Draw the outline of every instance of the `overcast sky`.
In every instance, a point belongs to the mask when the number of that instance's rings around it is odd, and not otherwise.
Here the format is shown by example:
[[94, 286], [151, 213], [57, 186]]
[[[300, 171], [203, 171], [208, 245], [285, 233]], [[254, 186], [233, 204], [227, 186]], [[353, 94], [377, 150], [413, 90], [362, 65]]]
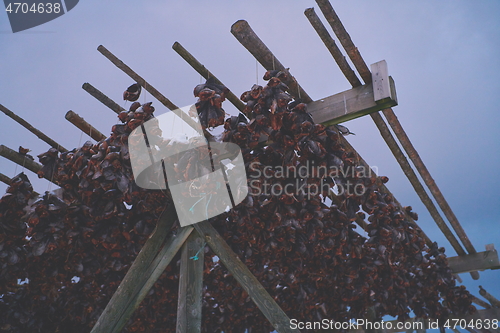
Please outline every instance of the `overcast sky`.
[[[99, 44], [104, 45], [176, 104], [182, 106], [194, 103], [193, 87], [200, 82], [200, 76], [170, 48], [177, 40], [218, 77], [238, 96], [256, 82], [256, 62], [230, 33], [231, 24], [244, 18], [314, 100], [349, 89], [349, 85], [303, 13], [306, 8], [315, 6], [318, 15], [324, 19], [314, 1], [108, 1], [82, 0], [72, 11], [52, 21], [24, 32], [12, 34], [5, 11], [0, 14], [0, 103], [30, 122], [69, 150], [80, 145], [89, 138], [63, 118], [68, 109], [78, 113], [106, 135], [117, 120], [116, 115], [80, 88], [84, 82], [89, 82], [123, 106], [122, 91], [134, 82], [95, 50]], [[500, 222], [498, 218], [500, 177], [500, 109], [500, 2], [495, 0], [472, 1], [454, 0], [432, 1], [364, 0], [338, 1], [332, 0], [332, 4], [368, 65], [384, 58], [396, 83], [399, 105], [394, 109], [407, 133], [478, 251], [484, 251], [486, 244], [494, 243], [500, 249]], [[388, 187], [403, 205], [411, 205], [420, 215], [419, 224], [431, 239], [446, 247], [448, 256], [456, 255], [423, 206], [388, 149], [369, 116], [343, 124], [356, 134], [347, 138], [368, 163], [390, 178]], [[15, 149], [20, 145], [31, 148], [34, 155], [44, 152], [50, 147], [0, 112], [0, 143]], [[480, 283], [500, 299], [500, 288], [495, 286], [500, 279], [500, 271], [484, 271], [479, 281], [472, 281], [468, 274], [461, 274], [466, 286], [477, 296]], [[1, 157], [0, 171], [12, 178], [21, 168]], [[42, 193], [48, 189], [48, 182], [27, 171], [37, 191]], [[158, 114], [167, 110], [147, 94], [139, 100], [153, 101]], [[235, 108], [228, 102], [224, 103], [225, 110], [234, 114]], [[264, 71], [259, 64], [258, 73], [260, 85]], [[7, 187], [0, 184], [1, 193]]]

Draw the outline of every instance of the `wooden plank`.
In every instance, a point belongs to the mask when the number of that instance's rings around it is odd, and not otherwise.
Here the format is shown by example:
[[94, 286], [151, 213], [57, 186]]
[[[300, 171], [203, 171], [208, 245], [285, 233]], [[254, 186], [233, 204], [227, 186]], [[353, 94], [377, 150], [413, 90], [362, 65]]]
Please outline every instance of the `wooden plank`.
[[42, 132], [34, 127], [29, 123], [25, 120], [4, 106], [0, 104], [0, 110], [12, 119], [17, 122], [28, 130], [34, 134], [43, 141], [50, 145], [52, 147], [62, 152], [68, 151], [62, 146], [58, 143], [53, 140]]
[[0, 173], [0, 181], [10, 186], [11, 180], [11, 178], [7, 176], [2, 173]]
[[448, 266], [452, 269], [453, 273], [464, 273], [476, 271], [480, 271], [490, 269], [500, 269], [500, 264], [498, 254], [496, 250], [492, 250], [465, 255], [460, 256], [448, 257]]
[[256, 278], [239, 258], [215, 229], [209, 222], [205, 221], [193, 225], [199, 233], [203, 236], [210, 247], [220, 259], [223, 264], [249, 295], [261, 311], [271, 323], [278, 333], [291, 332], [300, 332], [299, 330], [290, 328], [290, 320], [287, 316]]
[[205, 242], [198, 232], [193, 231], [183, 246], [182, 250], [179, 281], [179, 291], [177, 315], [177, 327], [176, 332], [181, 333], [201, 333], [202, 305], [203, 272], [204, 266], [204, 254]]
[[350, 120], [393, 106], [397, 105], [397, 100], [391, 91], [391, 98], [386, 98], [378, 103], [375, 102], [374, 89], [372, 83], [364, 85], [312, 102], [308, 104], [308, 112], [312, 115], [315, 122], [324, 124], [326, 126], [343, 122]]
[[106, 136], [86, 121], [76, 113], [71, 110], [66, 113], [65, 118], [66, 119], [82, 131], [88, 135], [93, 139], [98, 142], [102, 140], [106, 139]]
[[143, 247], [114, 294], [92, 330], [93, 333], [105, 333], [112, 332], [113, 327], [125, 310], [129, 303], [131, 298], [138, 293], [147, 280], [144, 273], [152, 263], [157, 256], [160, 249], [164, 244], [166, 237], [177, 217], [174, 205], [170, 204], [159, 218], [156, 228]]
[[393, 99], [393, 95], [391, 91], [391, 87], [389, 79], [387, 64], [388, 63], [384, 60], [378, 62], [371, 65], [372, 77], [372, 83], [374, 91], [374, 99], [376, 103], [383, 103], [384, 100], [389, 99]]

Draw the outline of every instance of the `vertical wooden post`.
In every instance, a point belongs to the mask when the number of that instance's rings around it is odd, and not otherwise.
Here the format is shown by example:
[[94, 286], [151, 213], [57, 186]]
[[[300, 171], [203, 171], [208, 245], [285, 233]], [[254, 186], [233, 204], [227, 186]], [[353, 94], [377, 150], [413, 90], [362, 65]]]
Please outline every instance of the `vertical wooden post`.
[[181, 262], [179, 280], [179, 293], [178, 300], [176, 332], [181, 333], [201, 333], [202, 305], [202, 296], [205, 242], [197, 231], [193, 231], [182, 247]]

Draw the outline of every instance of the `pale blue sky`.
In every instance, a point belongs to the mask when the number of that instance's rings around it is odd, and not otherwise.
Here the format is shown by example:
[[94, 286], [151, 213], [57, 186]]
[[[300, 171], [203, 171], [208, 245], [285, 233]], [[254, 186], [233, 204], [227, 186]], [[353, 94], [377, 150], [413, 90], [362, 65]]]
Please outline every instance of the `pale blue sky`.
[[[314, 100], [351, 88], [303, 14], [305, 8], [316, 6], [314, 1], [99, 1], [82, 1], [69, 13], [51, 22], [24, 32], [12, 34], [5, 13], [0, 13], [0, 103], [24, 118], [70, 150], [88, 138], [65, 120], [63, 115], [71, 108], [107, 135], [117, 116], [80, 88], [84, 82], [89, 82], [122, 105], [121, 93], [133, 82], [95, 49], [102, 43], [179, 106], [193, 103], [192, 88], [201, 81], [199, 76], [170, 47], [177, 40], [213, 72], [237, 95], [250, 88], [256, 81], [256, 62], [229, 32], [231, 24], [240, 19], [246, 19], [261, 38], [296, 78]], [[500, 96], [500, 2], [492, 0], [474, 1], [453, 0], [433, 1], [362, 0], [332, 1], [333, 5], [368, 65], [384, 58], [396, 83], [399, 105], [394, 110], [477, 250], [483, 251], [486, 244], [493, 243], [500, 249], [500, 222], [498, 218], [500, 175], [497, 169], [500, 164]], [[456, 255], [431, 219], [383, 141], [371, 119], [366, 117], [345, 124], [356, 134], [348, 139], [369, 164], [377, 166], [381, 174], [390, 177], [389, 188], [403, 205], [412, 205], [420, 215], [419, 224], [431, 238], [447, 248], [447, 255]], [[20, 145], [31, 148], [35, 155], [46, 151], [48, 146], [5, 115], [0, 114], [0, 143], [16, 149]], [[479, 283], [500, 298], [500, 271], [485, 271], [479, 281], [472, 281], [466, 273], [462, 275], [465, 285], [477, 296]], [[0, 172], [13, 177], [16, 166], [2, 158], [0, 162]], [[27, 172], [39, 193], [47, 190], [48, 183]], [[152, 100], [159, 113], [166, 109], [146, 94], [146, 101]], [[234, 113], [235, 108], [226, 101], [225, 110]], [[263, 69], [259, 66], [259, 79], [262, 84]], [[7, 187], [0, 183], [1, 192]]]

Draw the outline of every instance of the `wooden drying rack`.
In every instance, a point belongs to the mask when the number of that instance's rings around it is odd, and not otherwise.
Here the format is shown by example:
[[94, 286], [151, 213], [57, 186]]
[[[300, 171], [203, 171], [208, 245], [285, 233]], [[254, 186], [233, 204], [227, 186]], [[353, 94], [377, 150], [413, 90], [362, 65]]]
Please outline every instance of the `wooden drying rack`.
[[[351, 85], [352, 89], [313, 101], [295, 79], [287, 82], [290, 94], [308, 104], [308, 109], [317, 123], [328, 125], [336, 124], [367, 115], [371, 117], [412, 185], [438, 226], [459, 256], [447, 258], [454, 274], [469, 272], [474, 279], [479, 279], [478, 270], [500, 269], [498, 254], [493, 245], [488, 245], [485, 251], [478, 254], [403, 129], [392, 109], [397, 103], [395, 82], [388, 74], [386, 61], [381, 61], [371, 65], [369, 69], [328, 0], [315, 0], [363, 81], [362, 83], [313, 9], [306, 9], [305, 14]], [[278, 305], [210, 223], [206, 221], [178, 229], [176, 233], [168, 233], [178, 217], [172, 203], [162, 214], [154, 231], [143, 247], [94, 327], [90, 333], [119, 333], [177, 252], [181, 250], [180, 282], [177, 315], [177, 332], [201, 332], [202, 290], [204, 254], [199, 250], [206, 242], [278, 332], [299, 332], [290, 328], [290, 320]], [[289, 79], [293, 77], [254, 32], [246, 21], [241, 20], [232, 25], [231, 32], [266, 70], [277, 69], [289, 73]], [[160, 102], [192, 126], [193, 120], [178, 110], [177, 106], [102, 45], [97, 50], [145, 89]], [[473, 319], [500, 318], [499, 301], [489, 294], [481, 293], [491, 304], [475, 297], [474, 302], [484, 307], [475, 314], [463, 317], [468, 320]], [[176, 41], [172, 48], [207, 80], [211, 76], [218, 84], [224, 84]], [[72, 110], [66, 114], [66, 119], [98, 142], [106, 137]], [[42, 165], [0, 144], [0, 154], [36, 173]], [[0, 110], [18, 122], [53, 147], [62, 152], [67, 150], [1, 104]], [[116, 113], [125, 110], [89, 83], [85, 83], [82, 88]], [[444, 220], [424, 188], [400, 147], [401, 145], [465, 248], [461, 245]], [[339, 137], [347, 152], [354, 152], [361, 166], [371, 169], [344, 137]], [[226, 98], [241, 112], [245, 106], [232, 92]], [[410, 222], [419, 227], [402, 207], [400, 203], [394, 200]], [[389, 194], [394, 198], [390, 191], [379, 180], [380, 192]], [[9, 184], [10, 178], [0, 173], [0, 180]], [[429, 246], [433, 243], [422, 231], [423, 236]], [[357, 221], [362, 228], [366, 228], [366, 222]], [[395, 134], [398, 143], [387, 125], [387, 121]], [[188, 260], [196, 254], [200, 260]]]

